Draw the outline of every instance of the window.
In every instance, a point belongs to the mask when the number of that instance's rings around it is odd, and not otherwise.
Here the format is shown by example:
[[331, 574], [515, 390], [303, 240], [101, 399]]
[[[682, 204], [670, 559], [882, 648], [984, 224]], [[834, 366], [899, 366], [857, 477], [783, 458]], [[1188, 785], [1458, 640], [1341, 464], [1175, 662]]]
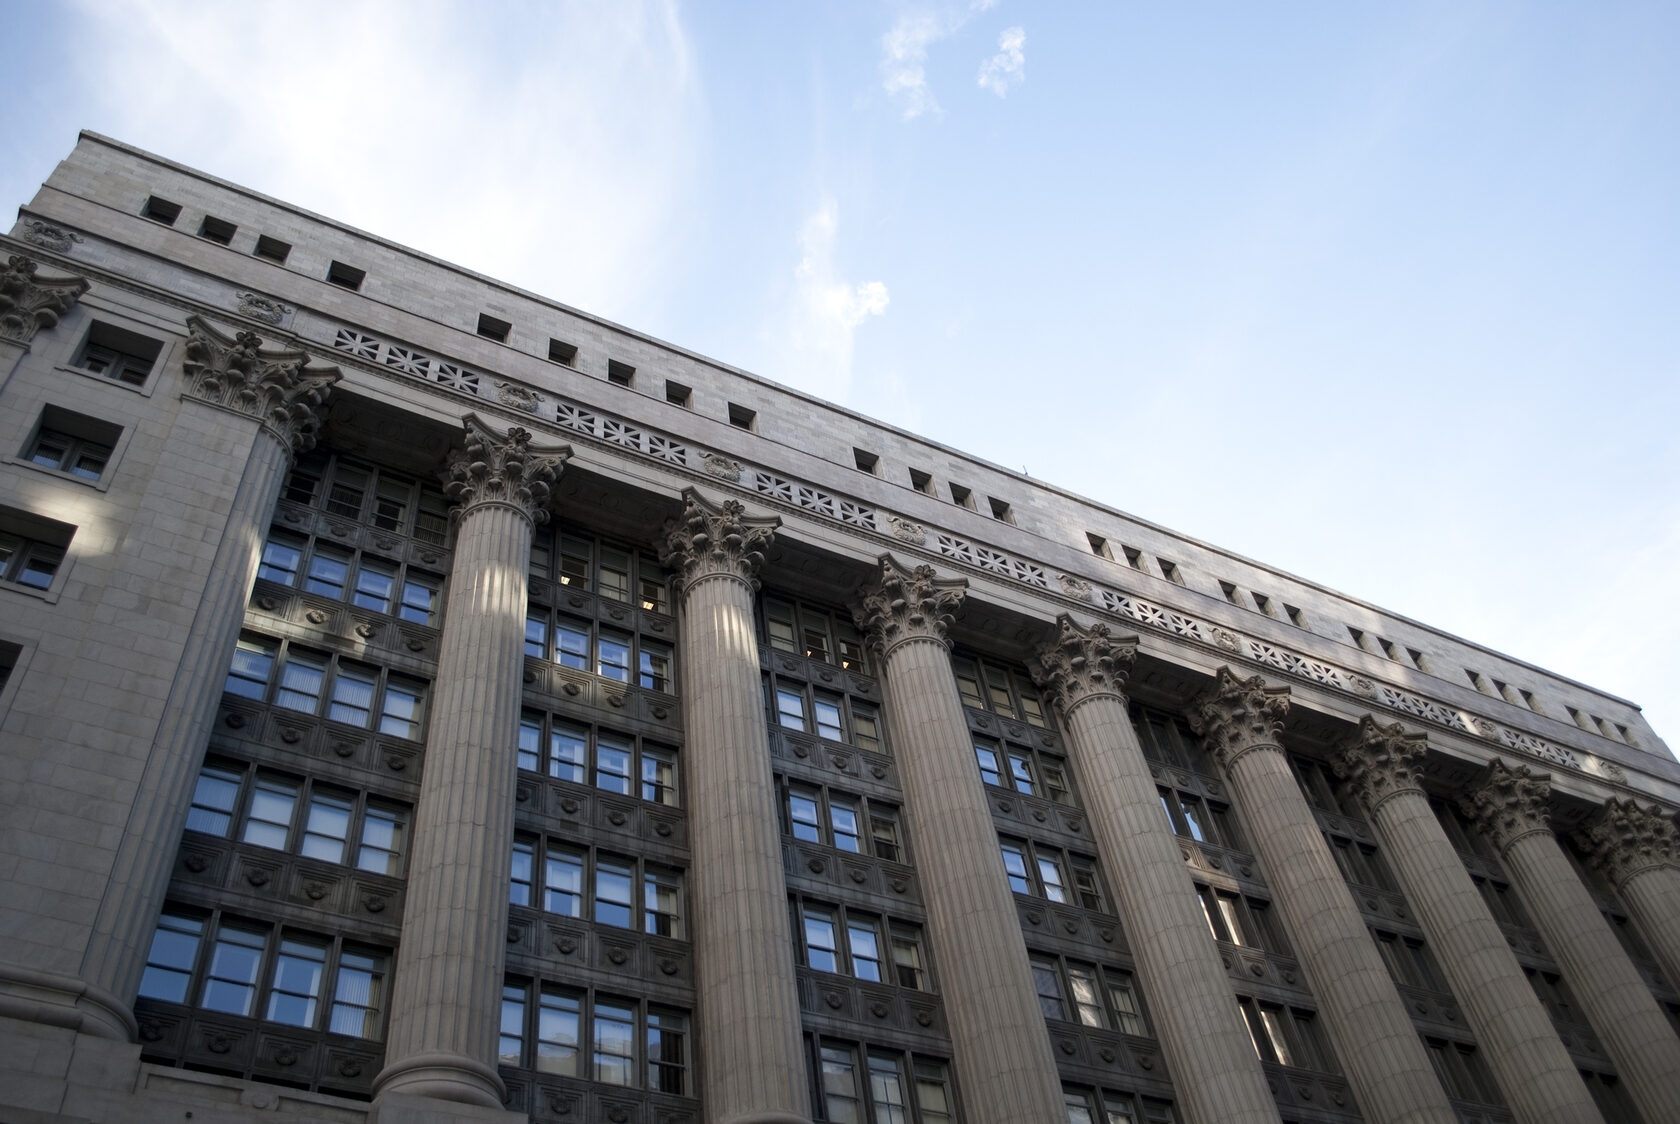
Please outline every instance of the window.
[[1287, 618], [1289, 622], [1297, 627], [1304, 629], [1308, 627], [1305, 622], [1303, 612], [1298, 608], [1285, 603], [1284, 607]]
[[849, 614], [766, 594], [762, 602], [766, 641], [773, 648], [866, 674], [868, 669], [863, 640]]
[[1177, 564], [1162, 558], [1156, 557], [1163, 577], [1170, 582], [1181, 585], [1185, 585]]
[[498, 1055], [500, 1065], [592, 1081], [612, 1086], [645, 1088], [680, 1096], [693, 1096], [687, 1013], [642, 1002], [539, 981], [507, 979], [503, 988]]
[[1197, 882], [1195, 888], [1214, 939], [1242, 946], [1287, 954], [1288, 948], [1268, 902], [1223, 889], [1215, 889]]
[[64, 473], [82, 480], [97, 481], [102, 477], [122, 432], [122, 427], [48, 404], [43, 408], [36, 430], [23, 452], [24, 458], [37, 466]]
[[1313, 1012], [1259, 1000], [1246, 996], [1238, 996], [1237, 1001], [1259, 1060], [1293, 1067], [1335, 1072], [1335, 1068]]
[[1355, 798], [1334, 775], [1330, 767], [1322, 762], [1290, 754], [1288, 759], [1303, 795], [1309, 804], [1318, 809], [1339, 816], [1355, 819], [1362, 818]]
[[0, 581], [47, 592], [60, 571], [76, 528], [17, 509], [0, 506]]
[[1030, 953], [1029, 961], [1044, 1018], [1079, 1023], [1092, 1028], [1115, 1030], [1145, 1037], [1148, 1033], [1131, 973], [1121, 969], [1069, 960], [1052, 954]]
[[438, 624], [442, 578], [392, 560], [344, 548], [328, 541], [305, 537], [274, 529], [263, 546], [257, 578], [297, 588], [336, 600], [347, 600], [358, 608], [395, 616], [405, 621], [431, 626]]
[[1517, 897], [1508, 884], [1472, 874], [1472, 880], [1496, 921], [1503, 924], [1531, 928], [1530, 923]]
[[329, 936], [304, 933], [212, 913], [208, 916], [177, 907], [165, 907], [155, 931], [138, 993], [145, 998], [359, 1038], [376, 1039], [381, 1035], [388, 963], [386, 954]]
[[1138, 549], [1122, 545], [1122, 549], [1125, 560], [1128, 565], [1135, 570], [1142, 571], [1144, 569], [1141, 552]]
[[532, 837], [517, 839], [512, 852], [509, 904], [675, 939], [684, 939], [682, 871], [552, 839]]
[[500, 343], [506, 342], [511, 331], [511, 322], [490, 315], [482, 312], [478, 317], [476, 329], [478, 335]]
[[633, 386], [636, 368], [629, 364], [616, 360], [609, 360], [607, 370], [607, 377], [609, 382], [622, 387], [629, 388]]
[[807, 1067], [812, 1079], [813, 1119], [834, 1124], [950, 1124], [957, 1119], [947, 1062], [868, 1045], [823, 1038], [808, 1041]]
[[409, 817], [408, 807], [362, 793], [235, 762], [211, 761], [201, 768], [187, 816], [185, 829], [298, 854], [309, 858], [389, 876], [401, 877]]
[[1040, 897], [1052, 902], [1076, 905], [1082, 908], [1102, 912], [1107, 911], [1095, 860], [1082, 856], [1065, 854], [1058, 849], [1034, 842], [1002, 839], [1000, 845], [1006, 873], [1011, 889], [1017, 893]]
[[572, 589], [594, 592], [605, 599], [638, 606], [641, 610], [668, 614], [670, 610], [668, 591], [669, 574], [653, 557], [607, 541], [603, 541], [569, 527], [546, 527], [537, 529], [532, 542], [530, 572], [534, 577], [551, 580]]
[[398, 474], [345, 458], [313, 452], [298, 459], [282, 487], [283, 501], [319, 508], [334, 516], [355, 521], [385, 531], [408, 535], [424, 543], [441, 546], [446, 541], [448, 526], [448, 501], [440, 490]]
[[201, 237], [225, 246], [230, 245], [238, 226], [225, 220], [206, 215], [202, 221], [198, 234]]
[[[1407, 656], [1416, 668], [1427, 673], [1431, 670], [1427, 660], [1421, 651], [1407, 648]], [[1527, 701], [1533, 709], [1532, 696], [1524, 692], [1525, 701]]]
[[1398, 985], [1443, 992], [1445, 987], [1440, 973], [1422, 940], [1372, 929], [1372, 936], [1392, 978]]
[[16, 671], [18, 665], [22, 658], [23, 650], [19, 645], [11, 643], [0, 641], [0, 693], [2, 693]]
[[1113, 555], [1107, 540], [1091, 532], [1087, 532], [1088, 543], [1093, 554], [1106, 559], [1113, 560]]
[[1005, 718], [1023, 720], [1040, 729], [1049, 728], [1042, 696], [1023, 668], [1008, 668], [990, 661], [980, 661], [968, 656], [957, 656], [952, 659], [953, 672], [963, 703], [967, 706], [988, 710]]
[[578, 351], [578, 346], [552, 337], [549, 341], [548, 360], [570, 367], [574, 367]]
[[1110, 1090], [1091, 1090], [1063, 1089], [1068, 1124], [1176, 1124], [1178, 1118], [1175, 1114], [1172, 1102], [1163, 1100]]
[[330, 264], [326, 280], [330, 283], [358, 292], [366, 274], [365, 270], [359, 269], [334, 260]]
[[1011, 524], [1015, 523], [1011, 505], [1004, 501], [988, 496], [988, 502], [992, 517], [997, 520]]
[[687, 409], [691, 408], [692, 398], [692, 388], [675, 381], [667, 379], [665, 385], [665, 396], [668, 403]]
[[1396, 647], [1391, 641], [1381, 637], [1376, 637], [1377, 644], [1385, 658], [1398, 663], [1399, 659]]
[[424, 732], [427, 684], [371, 665], [360, 664], [261, 635], [242, 633], [223, 689], [227, 693], [314, 715], [324, 714], [329, 719], [412, 740], [419, 740]]
[[1269, 616], [1275, 616], [1271, 601], [1268, 597], [1260, 594], [1251, 592], [1251, 597], [1257, 610], [1263, 614]]
[[876, 983], [887, 983], [917, 990], [928, 990], [920, 927], [839, 906], [803, 901], [792, 903], [799, 961], [813, 970], [844, 975]]
[[1191, 733], [1181, 717], [1134, 704], [1130, 709], [1132, 723], [1145, 757], [1152, 761], [1217, 777], [1217, 769], [1207, 755], [1202, 741]]
[[1074, 805], [1066, 765], [1063, 759], [1039, 752], [1024, 746], [975, 737], [974, 742], [975, 755], [984, 783], [1029, 795], [1047, 798], [1061, 804]]
[[733, 403], [728, 403], [728, 420], [731, 425], [746, 430], [756, 432], [757, 428], [757, 412], [746, 407]]
[[128, 386], [139, 387], [144, 385], [164, 346], [160, 341], [108, 323], [95, 321], [71, 365]]
[[879, 455], [873, 453], [854, 448], [854, 464], [858, 470], [873, 475], [879, 475], [880, 467]]
[[1347, 838], [1327, 833], [1325, 837], [1330, 846], [1332, 854], [1346, 881], [1394, 893], [1396, 887], [1385, 863], [1374, 846], [1355, 842]]
[[674, 807], [679, 805], [679, 792], [676, 748], [632, 735], [609, 731], [528, 709], [521, 716], [518, 746], [518, 768], [576, 783], [585, 784], [622, 795], [633, 795], [650, 802]]
[[289, 244], [267, 235], [259, 235], [253, 252], [255, 256], [261, 257], [278, 264], [283, 264], [287, 259], [293, 247]]
[[1491, 689], [1485, 679], [1479, 672], [1466, 668], [1465, 673], [1470, 682], [1481, 692], [1492, 694]]
[[1162, 805], [1174, 833], [1185, 838], [1243, 852], [1246, 848], [1236, 828], [1235, 821], [1228, 806], [1209, 801], [1196, 794], [1162, 786], [1158, 791]]
[[933, 479], [930, 474], [911, 467], [908, 472], [910, 482], [913, 489], [923, 494], [931, 496], [935, 495], [935, 489]]
[[1455, 1099], [1497, 1105], [1502, 1103], [1491, 1076], [1473, 1045], [1425, 1036], [1423, 1041], [1436, 1074], [1449, 1096]]
[[774, 677], [771, 690], [775, 723], [782, 728], [814, 734], [828, 740], [842, 742], [877, 753], [887, 752], [882, 736], [879, 709], [875, 704], [852, 695], [819, 690], [797, 680]]
[[611, 680], [669, 694], [674, 692], [673, 659], [670, 645], [596, 624], [584, 619], [534, 608], [527, 615], [524, 650], [527, 656], [549, 660], [562, 666]]
[[953, 482], [949, 486], [952, 502], [970, 510], [976, 510], [976, 506], [971, 489]]
[[786, 789], [784, 807], [787, 818], [783, 830], [801, 841], [824, 845], [857, 854], [865, 854], [895, 862], [904, 862], [898, 810], [895, 806], [858, 796], [805, 784], [789, 782]]
[[153, 195], [148, 197], [140, 213], [144, 217], [161, 223], [167, 226], [172, 226], [177, 220], [181, 212], [181, 205]]
[[1239, 590], [1234, 584], [1220, 580], [1219, 584], [1226, 600], [1231, 604], [1241, 606], [1241, 602]]

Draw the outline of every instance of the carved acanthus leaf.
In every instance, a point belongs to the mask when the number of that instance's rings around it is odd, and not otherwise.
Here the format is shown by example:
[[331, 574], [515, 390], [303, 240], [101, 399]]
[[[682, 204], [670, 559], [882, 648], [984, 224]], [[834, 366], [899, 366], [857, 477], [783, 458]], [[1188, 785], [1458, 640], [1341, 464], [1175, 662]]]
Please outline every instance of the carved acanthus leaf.
[[713, 504], [692, 487], [683, 492], [685, 506], [682, 515], [666, 524], [661, 553], [661, 564], [679, 571], [683, 588], [702, 577], [724, 574], [740, 578], [756, 589], [758, 571], [775, 531], [780, 525], [779, 517], [748, 517], [744, 505], [732, 498]]
[[1334, 760], [1334, 770], [1350, 787], [1367, 809], [1373, 811], [1388, 798], [1401, 792], [1422, 791], [1420, 780], [1427, 749], [1426, 737], [1419, 733], [1410, 733], [1400, 724], [1381, 725], [1371, 714], [1361, 718], [1358, 731], [1342, 745]]
[[1226, 665], [1216, 672], [1216, 683], [1191, 704], [1188, 717], [1193, 730], [1206, 738], [1207, 747], [1227, 766], [1248, 750], [1262, 746], [1281, 747], [1281, 730], [1289, 705], [1289, 688], [1269, 686], [1261, 676], [1241, 679]]
[[1034, 679], [1064, 713], [1086, 698], [1095, 694], [1110, 693], [1124, 698], [1123, 688], [1138, 649], [1137, 636], [1115, 639], [1107, 625], [1099, 622], [1083, 629], [1067, 613], [1058, 617], [1058, 635], [1054, 640], [1042, 646], [1028, 663]]
[[925, 564], [906, 569], [887, 553], [878, 558], [878, 575], [874, 582], [860, 590], [861, 605], [853, 609], [854, 619], [873, 649], [882, 652], [904, 639], [923, 637], [945, 641], [946, 632], [966, 593], [966, 579], [940, 579], [931, 566]]
[[531, 432], [516, 426], [499, 435], [471, 413], [463, 421], [465, 431], [464, 450], [451, 458], [444, 491], [457, 504], [456, 515], [482, 503], [501, 503], [515, 506], [539, 525], [547, 521], [550, 491], [565, 462], [573, 455], [569, 446], [533, 448]]
[[1535, 832], [1550, 830], [1548, 803], [1550, 788], [1550, 775], [1534, 773], [1527, 765], [1518, 765], [1514, 770], [1496, 757], [1485, 770], [1481, 782], [1459, 801], [1460, 810], [1502, 851], [1522, 837]]
[[1618, 886], [1635, 874], [1654, 867], [1680, 865], [1680, 832], [1671, 813], [1655, 806], [1642, 806], [1632, 799], [1611, 798], [1576, 836], [1593, 865], [1605, 873], [1613, 885]]
[[49, 279], [37, 277], [38, 263], [20, 255], [10, 255], [5, 269], [0, 270], [0, 337], [28, 344], [40, 330], [52, 328], [90, 286], [87, 280], [77, 277]]
[[302, 351], [263, 350], [261, 338], [248, 331], [229, 336], [195, 315], [187, 318], [189, 333], [183, 366], [188, 382], [188, 394], [255, 418], [296, 455], [313, 448], [320, 429], [325, 398], [342, 376], [337, 367], [308, 369], [309, 356]]

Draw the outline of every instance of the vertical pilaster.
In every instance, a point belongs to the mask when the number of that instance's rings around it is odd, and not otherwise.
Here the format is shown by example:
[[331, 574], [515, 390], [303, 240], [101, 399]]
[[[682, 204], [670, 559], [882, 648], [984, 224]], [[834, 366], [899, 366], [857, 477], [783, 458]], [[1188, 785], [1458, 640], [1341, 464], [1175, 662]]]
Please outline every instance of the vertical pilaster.
[[530, 545], [534, 523], [546, 521], [550, 485], [571, 450], [531, 448], [529, 432], [515, 426], [503, 437], [468, 415], [464, 451], [453, 459], [447, 492], [456, 503], [457, 532], [410, 864], [398, 970], [395, 975], [385, 1068], [376, 1080], [377, 1095], [415, 1094], [499, 1109], [505, 1093], [495, 1062], [504, 955], [517, 768], [517, 728], [523, 679], [523, 640]]
[[1431, 808], [1419, 780], [1427, 748], [1423, 735], [1407, 734], [1398, 723], [1383, 727], [1367, 714], [1356, 735], [1342, 746], [1336, 762], [1337, 773], [1348, 781], [1364, 807], [1451, 988], [1475, 1034], [1479, 1048], [1518, 1124], [1589, 1124], [1602, 1118], [1543, 1007]]
[[969, 1121], [979, 1124], [1052, 1124], [1066, 1119], [1059, 1078], [1031, 974], [1025, 945], [950, 662], [945, 632], [967, 584], [959, 580], [940, 580], [928, 565], [907, 570], [884, 554], [877, 581], [865, 591], [855, 616], [882, 664], [885, 707], [912, 830], [929, 923], [929, 936], [939, 969], [957, 1073]]
[[801, 1124], [809, 1119], [795, 969], [790, 935], [777, 803], [769, 752], [754, 617], [755, 576], [779, 519], [748, 517], [737, 500], [714, 504], [689, 488], [682, 517], [668, 525], [662, 561], [680, 573], [679, 643], [685, 734], [684, 752], [692, 859], [690, 875], [700, 1031], [700, 1085], [708, 1119], [716, 1124]]
[[1176, 1106], [1188, 1124], [1276, 1124], [1280, 1115], [1235, 1003], [1222, 961], [1175, 838], [1161, 810], [1157, 789], [1133, 729], [1122, 690], [1137, 648], [1137, 638], [1113, 639], [1104, 624], [1082, 628], [1065, 614], [1058, 619], [1058, 638], [1038, 652], [1031, 670], [1060, 713], [1103, 865], [1116, 897], [1121, 919], [1146, 996], [1158, 997], [1149, 1010], [1174, 1082]]
[[1282, 720], [1288, 709], [1288, 689], [1269, 687], [1260, 676], [1242, 681], [1227, 668], [1220, 668], [1215, 683], [1191, 708], [1191, 723], [1223, 766], [1284, 920], [1365, 1120], [1373, 1124], [1453, 1124], [1457, 1117], [1435, 1075], [1415, 1029], [1341, 875], [1312, 812], [1300, 792], [1281, 745]]
[[1607, 878], [1620, 897], [1637, 932], [1658, 959], [1669, 984], [1680, 989], [1680, 836], [1671, 812], [1655, 806], [1643, 807], [1634, 801], [1612, 798], [1578, 835], [1592, 862]]
[[118, 852], [83, 959], [82, 976], [89, 988], [76, 1001], [86, 1017], [86, 1030], [130, 1040], [136, 1033], [131, 1012], [151, 935], [164, 898], [179, 835], [242, 622], [266, 532], [292, 457], [314, 446], [326, 397], [340, 377], [337, 368], [307, 370], [303, 353], [265, 351], [253, 333], [230, 337], [192, 316], [186, 353], [187, 400], [254, 419], [259, 423], [164, 711], [151, 745]]
[[1647, 1124], [1680, 1120], [1680, 1041], [1551, 832], [1548, 815], [1549, 777], [1532, 773], [1525, 765], [1513, 770], [1495, 758], [1478, 788], [1462, 802], [1464, 810], [1494, 843], [1523, 904], [1564, 975]]

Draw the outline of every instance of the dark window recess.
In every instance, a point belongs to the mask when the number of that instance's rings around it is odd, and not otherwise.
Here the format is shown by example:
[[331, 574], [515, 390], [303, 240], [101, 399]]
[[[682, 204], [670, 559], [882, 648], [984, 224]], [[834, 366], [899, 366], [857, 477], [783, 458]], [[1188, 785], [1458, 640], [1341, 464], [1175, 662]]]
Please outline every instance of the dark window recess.
[[230, 244], [237, 230], [237, 226], [225, 220], [206, 215], [203, 220], [198, 232], [199, 236], [225, 246]]
[[109, 324], [96, 321], [91, 327], [86, 341], [74, 362], [75, 366], [124, 384], [138, 387], [145, 383], [162, 349], [161, 341]]
[[1141, 553], [1138, 549], [1122, 545], [1122, 550], [1127, 564], [1132, 568], [1139, 571], [1143, 570], [1142, 557]]
[[952, 501], [960, 506], [973, 510], [976, 508], [971, 489], [952, 482], [949, 486]]
[[734, 403], [728, 403], [728, 418], [731, 425], [750, 431], [756, 431], [757, 419], [756, 411]]
[[616, 360], [609, 360], [607, 374], [608, 381], [616, 385], [628, 388], [633, 386], [636, 368], [629, 364]]
[[502, 343], [506, 342], [512, 327], [510, 322], [485, 314], [481, 313], [478, 318], [476, 331], [479, 335]]
[[874, 475], [879, 475], [880, 462], [877, 454], [854, 448], [854, 462], [858, 470]]
[[34, 436], [24, 451], [25, 458], [35, 464], [88, 480], [98, 480], [102, 476], [113, 449], [122, 432], [121, 427], [96, 418], [49, 405], [44, 407]]
[[281, 265], [285, 262], [292, 248], [290, 244], [271, 237], [267, 235], [259, 235], [253, 254]]
[[1113, 556], [1107, 540], [1093, 533], [1087, 532], [1087, 537], [1092, 553], [1098, 556], [1112, 560]]
[[1015, 522], [1011, 505], [1004, 501], [991, 497], [987, 497], [992, 517], [997, 520], [1012, 524]]
[[171, 226], [176, 222], [181, 212], [180, 205], [153, 195], [148, 197], [141, 211], [143, 217]]
[[558, 339], [551, 338], [549, 342], [548, 360], [568, 366], [574, 366], [578, 351], [578, 346]]
[[22, 647], [16, 644], [5, 642], [0, 642], [0, 691], [4, 690], [22, 656]]
[[358, 291], [365, 278], [366, 271], [349, 266], [337, 261], [332, 261], [326, 278], [329, 282], [354, 291]]
[[1178, 566], [1172, 562], [1158, 557], [1157, 560], [1164, 578], [1176, 584], [1184, 585]]
[[911, 485], [917, 491], [927, 495], [935, 495], [933, 479], [930, 474], [911, 467], [909, 474]]
[[665, 386], [665, 392], [666, 400], [670, 403], [685, 408], [690, 408], [692, 400], [692, 391], [690, 387], [667, 379]]
[[0, 581], [14, 583], [45, 591], [49, 589], [62, 563], [77, 528], [16, 509], [0, 507]]

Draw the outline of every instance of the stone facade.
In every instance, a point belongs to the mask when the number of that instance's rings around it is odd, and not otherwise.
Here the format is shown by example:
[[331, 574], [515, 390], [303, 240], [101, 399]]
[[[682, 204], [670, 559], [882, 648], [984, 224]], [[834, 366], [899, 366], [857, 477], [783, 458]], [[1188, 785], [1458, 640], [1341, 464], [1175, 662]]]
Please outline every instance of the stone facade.
[[88, 133], [5, 235], [0, 298], [0, 1121], [597, 1121], [646, 1124], [1138, 1122], [1656, 1124], [1680, 1117], [1680, 767], [1632, 704], [701, 357]]

